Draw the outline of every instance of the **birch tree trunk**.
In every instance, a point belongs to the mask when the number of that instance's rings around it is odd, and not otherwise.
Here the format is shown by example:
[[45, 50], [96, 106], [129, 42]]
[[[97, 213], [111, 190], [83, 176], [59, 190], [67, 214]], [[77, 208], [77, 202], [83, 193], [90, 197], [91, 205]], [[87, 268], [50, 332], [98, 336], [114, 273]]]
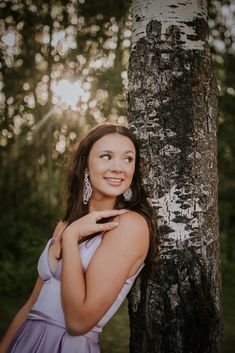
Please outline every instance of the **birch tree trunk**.
[[158, 232], [163, 242], [157, 261], [156, 270], [147, 281], [143, 276], [135, 285], [129, 296], [129, 309], [131, 330], [130, 353], [221, 353], [222, 312], [221, 307], [221, 276], [219, 254], [217, 196], [216, 131], [217, 85], [213, 75], [211, 57], [208, 45], [207, 4], [206, 0], [144, 0], [133, 0], [133, 37], [129, 68], [129, 92], [128, 97], [129, 123], [140, 140], [143, 156], [149, 167], [149, 176], [145, 185], [151, 192], [153, 205], [158, 213]]

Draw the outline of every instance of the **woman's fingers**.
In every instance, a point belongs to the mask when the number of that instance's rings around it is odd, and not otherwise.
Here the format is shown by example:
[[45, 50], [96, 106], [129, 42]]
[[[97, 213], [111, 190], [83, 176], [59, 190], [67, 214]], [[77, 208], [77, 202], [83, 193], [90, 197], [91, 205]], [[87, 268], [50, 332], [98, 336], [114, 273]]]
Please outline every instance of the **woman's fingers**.
[[95, 217], [96, 221], [97, 221], [103, 218], [106, 218], [114, 216], [128, 212], [128, 210], [124, 209], [120, 209], [122, 210], [109, 210], [97, 211], [93, 212], [95, 213]]
[[118, 222], [112, 221], [114, 222], [100, 223], [94, 223], [88, 222], [90, 223], [84, 223], [79, 225], [79, 232], [75, 227], [74, 231], [72, 228], [71, 234], [68, 228], [72, 226], [71, 225], [69, 226], [68, 227], [63, 234], [63, 239], [69, 236], [65, 235], [65, 234], [69, 234], [69, 233], [77, 238], [79, 240], [84, 237], [90, 235], [94, 233], [98, 233], [110, 230], [118, 226], [119, 224]]
[[107, 223], [102, 223], [96, 224], [98, 223], [92, 224], [91, 224], [87, 227], [83, 229], [82, 233], [80, 233], [80, 236], [84, 237], [85, 236], [95, 233], [107, 231], [112, 229], [118, 226], [120, 224], [117, 222], [109, 222]]
[[98, 224], [95, 225], [99, 226], [99, 230], [97, 231], [107, 231], [112, 229], [118, 226], [120, 224], [117, 222], [108, 222], [110, 223], [106, 223], [100, 224], [102, 223]]
[[73, 234], [79, 238], [79, 237], [83, 237], [89, 235], [93, 233], [107, 231], [112, 229], [118, 226], [119, 223], [114, 221], [105, 223], [95, 223], [98, 221], [102, 219], [102, 218], [106, 218], [122, 214], [128, 212], [128, 210], [124, 209], [120, 210], [112, 210], [94, 211], [91, 213], [75, 221], [67, 227], [67, 232], [68, 234], [69, 228]]

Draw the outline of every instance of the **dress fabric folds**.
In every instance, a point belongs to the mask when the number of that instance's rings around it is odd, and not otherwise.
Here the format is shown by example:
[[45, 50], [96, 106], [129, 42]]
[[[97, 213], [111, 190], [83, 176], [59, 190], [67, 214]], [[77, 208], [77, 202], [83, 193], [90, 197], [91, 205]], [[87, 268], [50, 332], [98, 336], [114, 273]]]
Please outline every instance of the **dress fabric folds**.
[[[52, 237], [47, 243], [38, 261], [38, 272], [44, 283], [37, 300], [29, 313], [25, 322], [18, 329], [8, 349], [7, 353], [100, 353], [99, 336], [104, 326], [110, 319], [118, 309], [133, 285], [135, 279], [145, 264], [143, 263], [135, 274], [126, 280], [120, 292], [111, 306], [100, 320], [90, 331], [83, 335], [72, 336], [67, 333], [65, 323], [60, 294], [60, 281], [62, 265], [62, 261], [60, 261], [54, 273], [52, 273], [49, 264], [48, 254], [50, 245], [56, 240]], [[87, 270], [90, 261], [102, 240], [102, 233], [78, 245], [84, 272]]]

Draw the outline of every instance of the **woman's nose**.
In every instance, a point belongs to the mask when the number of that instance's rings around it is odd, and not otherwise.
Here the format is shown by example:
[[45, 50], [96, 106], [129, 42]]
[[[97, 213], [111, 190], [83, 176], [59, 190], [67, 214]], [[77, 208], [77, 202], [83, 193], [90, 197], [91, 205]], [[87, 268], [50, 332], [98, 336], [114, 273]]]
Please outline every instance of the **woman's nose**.
[[122, 164], [120, 160], [113, 159], [111, 167], [111, 171], [116, 172], [122, 173], [123, 171], [123, 169]]

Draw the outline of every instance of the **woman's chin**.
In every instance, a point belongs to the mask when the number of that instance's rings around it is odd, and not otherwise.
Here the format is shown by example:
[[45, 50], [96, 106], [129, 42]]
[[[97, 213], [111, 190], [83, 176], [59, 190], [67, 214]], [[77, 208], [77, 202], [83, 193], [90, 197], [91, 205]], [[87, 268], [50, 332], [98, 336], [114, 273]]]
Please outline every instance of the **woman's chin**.
[[118, 197], [119, 196], [123, 194], [123, 192], [116, 192], [118, 191], [114, 192], [106, 193], [106, 196], [112, 198]]
[[104, 191], [106, 192], [103, 192], [104, 197], [111, 198], [115, 198], [123, 194], [124, 192], [124, 190], [120, 189], [122, 190], [108, 190], [108, 188]]

